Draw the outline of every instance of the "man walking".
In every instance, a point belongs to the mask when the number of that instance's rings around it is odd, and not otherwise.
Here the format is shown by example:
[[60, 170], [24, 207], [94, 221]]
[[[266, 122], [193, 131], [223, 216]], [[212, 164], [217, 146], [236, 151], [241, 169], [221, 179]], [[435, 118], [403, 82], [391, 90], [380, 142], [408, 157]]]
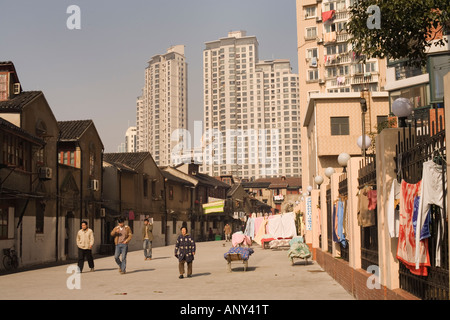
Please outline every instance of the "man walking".
[[[111, 234], [114, 238], [115, 246], [116, 244], [115, 251], [115, 261], [119, 267], [119, 271], [122, 275], [126, 273], [126, 258], [128, 250], [128, 244], [132, 237], [132, 232], [130, 227], [124, 225], [124, 219], [120, 218], [118, 220], [118, 225], [112, 230]], [[122, 255], [122, 262], [120, 259], [120, 255]]]
[[175, 247], [175, 256], [179, 261], [179, 271], [180, 275], [179, 278], [183, 280], [185, 270], [184, 266], [187, 262], [187, 276], [189, 279], [192, 275], [192, 266], [196, 250], [196, 246], [194, 241], [191, 236], [187, 234], [187, 230], [186, 227], [181, 227], [181, 234], [178, 238]]
[[87, 259], [89, 267], [92, 273], [94, 270], [94, 263], [92, 255], [92, 248], [94, 244], [94, 234], [92, 230], [88, 228], [88, 224], [86, 221], [82, 221], [81, 225], [81, 229], [77, 235], [78, 257], [78, 262], [79, 272], [81, 273], [83, 269], [85, 259]]
[[143, 238], [143, 248], [144, 252], [145, 260], [151, 260], [152, 256], [152, 250], [153, 232], [152, 234], [153, 228], [153, 223], [149, 223], [149, 219], [145, 219], [143, 228], [142, 232]]
[[231, 235], [232, 231], [231, 226], [227, 223], [224, 228], [225, 238], [226, 242], [231, 241]]

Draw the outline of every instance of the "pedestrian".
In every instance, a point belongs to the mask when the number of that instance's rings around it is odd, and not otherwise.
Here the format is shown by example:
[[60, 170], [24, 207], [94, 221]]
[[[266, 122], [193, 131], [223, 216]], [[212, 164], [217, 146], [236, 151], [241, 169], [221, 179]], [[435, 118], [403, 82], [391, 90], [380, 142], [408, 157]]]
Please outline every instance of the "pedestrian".
[[214, 240], [214, 237], [212, 228], [209, 228], [208, 239], [210, 241]]
[[[124, 219], [120, 218], [118, 220], [118, 225], [112, 230], [111, 234], [114, 238], [115, 246], [115, 261], [119, 267], [119, 271], [122, 275], [126, 273], [126, 258], [128, 250], [128, 244], [132, 237], [132, 231], [130, 227], [124, 224]], [[120, 255], [122, 255], [122, 260], [120, 260]]]
[[192, 275], [192, 267], [194, 258], [196, 251], [196, 245], [194, 241], [188, 233], [187, 235], [187, 228], [182, 226], [181, 231], [181, 235], [178, 236], [175, 247], [175, 257], [178, 258], [179, 264], [179, 271], [180, 275], [179, 278], [182, 279], [184, 278], [185, 268], [185, 263], [187, 263], [187, 276], [189, 279]]
[[150, 223], [148, 218], [144, 220], [144, 225], [142, 230], [143, 240], [143, 247], [145, 260], [151, 260], [152, 256], [152, 250], [153, 232], [152, 234], [153, 228], [153, 223]]
[[81, 228], [78, 232], [77, 236], [78, 256], [78, 266], [80, 274], [83, 270], [85, 259], [87, 259], [90, 270], [92, 273], [94, 270], [94, 263], [92, 254], [92, 250], [94, 243], [94, 234], [92, 230], [88, 228], [88, 224], [86, 221], [82, 221]]
[[227, 223], [224, 228], [225, 238], [226, 242], [231, 241], [231, 237], [232, 231], [231, 226]]

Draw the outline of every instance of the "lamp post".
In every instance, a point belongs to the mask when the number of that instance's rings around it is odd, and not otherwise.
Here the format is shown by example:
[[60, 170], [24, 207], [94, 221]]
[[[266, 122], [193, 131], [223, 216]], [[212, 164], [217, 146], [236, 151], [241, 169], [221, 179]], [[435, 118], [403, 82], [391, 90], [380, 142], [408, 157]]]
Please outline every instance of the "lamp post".
[[346, 170], [347, 164], [350, 159], [350, 155], [346, 153], [341, 153], [338, 157], [338, 161], [339, 165], [343, 167], [343, 171], [345, 174]]
[[319, 187], [320, 190], [320, 187], [324, 180], [322, 176], [318, 175], [314, 178], [314, 181]]
[[[365, 136], [365, 115], [367, 111], [367, 103], [366, 99], [362, 97], [360, 100], [361, 111], [362, 117], [362, 136]], [[365, 161], [366, 155], [365, 139], [362, 139], [362, 148], [361, 146], [362, 151], [362, 155]]]
[[334, 168], [330, 167], [329, 167], [325, 170], [325, 174], [330, 180], [331, 178], [331, 177], [335, 172]]
[[391, 108], [394, 115], [398, 117], [398, 126], [402, 128], [406, 127], [406, 120], [408, 116], [412, 113], [413, 107], [411, 104], [410, 100], [406, 98], [397, 98], [392, 104], [392, 108]]

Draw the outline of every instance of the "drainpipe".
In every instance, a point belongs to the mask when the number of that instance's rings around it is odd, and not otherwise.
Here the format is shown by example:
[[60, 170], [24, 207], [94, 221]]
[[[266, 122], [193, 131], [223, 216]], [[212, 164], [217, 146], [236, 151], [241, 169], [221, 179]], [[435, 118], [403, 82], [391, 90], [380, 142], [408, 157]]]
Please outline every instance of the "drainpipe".
[[56, 143], [56, 152], [55, 150], [56, 158], [55, 156], [56, 164], [56, 216], [56, 225], [55, 244], [55, 257], [56, 263], [59, 259], [59, 222], [60, 208], [59, 175], [59, 163], [58, 158], [59, 144], [61, 136], [61, 131], [58, 132], [58, 137]]

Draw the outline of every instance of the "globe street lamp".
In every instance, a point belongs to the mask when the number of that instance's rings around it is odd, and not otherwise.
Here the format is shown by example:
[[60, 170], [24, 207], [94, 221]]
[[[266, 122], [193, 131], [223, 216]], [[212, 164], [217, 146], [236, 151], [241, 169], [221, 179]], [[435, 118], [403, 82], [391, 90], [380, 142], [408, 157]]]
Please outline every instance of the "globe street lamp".
[[399, 127], [406, 127], [406, 120], [408, 116], [412, 113], [413, 107], [409, 99], [405, 98], [397, 98], [392, 104], [392, 111], [394, 115], [398, 117]]
[[328, 167], [325, 171], [325, 175], [330, 179], [331, 177], [335, 172], [334, 168], [330, 167]]
[[372, 143], [372, 142], [369, 136], [365, 135], [365, 141], [363, 142], [362, 136], [359, 136], [358, 141], [357, 139], [357, 144], [360, 149], [362, 149], [364, 143], [364, 148], [367, 150], [370, 146]]
[[347, 172], [346, 171], [347, 164], [350, 159], [350, 155], [346, 153], [341, 153], [338, 157], [338, 161], [339, 165], [343, 167], [343, 172]]
[[314, 182], [319, 186], [320, 189], [320, 185], [324, 182], [324, 178], [322, 176], [318, 175], [314, 178]]

